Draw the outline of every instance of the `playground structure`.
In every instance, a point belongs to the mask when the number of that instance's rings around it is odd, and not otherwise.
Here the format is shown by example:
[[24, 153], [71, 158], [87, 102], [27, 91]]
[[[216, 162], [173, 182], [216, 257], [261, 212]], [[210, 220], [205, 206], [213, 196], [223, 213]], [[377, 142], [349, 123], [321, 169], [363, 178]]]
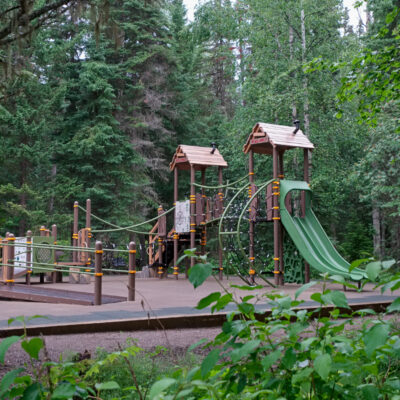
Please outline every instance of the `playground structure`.
[[[45, 227], [41, 227], [39, 237], [33, 237], [29, 230], [26, 237], [17, 239], [9, 232], [2, 241], [2, 284], [13, 287], [15, 278], [26, 273], [26, 283], [30, 285], [32, 271], [38, 272], [42, 283], [45, 271], [54, 283], [62, 281], [62, 273], [69, 273], [78, 282], [94, 276], [95, 283], [94, 304], [102, 304], [101, 279], [103, 272], [128, 273], [128, 300], [135, 299], [136, 245], [132, 241], [126, 250], [104, 248], [98, 240], [94, 248], [90, 246], [94, 234], [125, 231], [146, 236], [148, 260], [141, 260], [160, 278], [166, 277], [169, 267], [176, 280], [179, 276], [178, 256], [186, 248], [197, 249], [197, 255], [204, 255], [207, 250], [207, 237], [214, 228], [217, 245], [218, 275], [221, 280], [229, 258], [233, 269], [246, 283], [253, 284], [258, 277], [273, 286], [283, 285], [287, 281], [300, 283], [310, 281], [310, 266], [320, 272], [343, 276], [348, 279], [359, 281], [365, 277], [364, 272], [356, 268], [349, 273], [349, 265], [337, 252], [319, 223], [311, 208], [311, 190], [309, 184], [309, 154], [315, 147], [299, 128], [297, 120], [294, 127], [260, 123], [254, 126], [243, 148], [244, 153], [248, 155], [248, 175], [232, 183], [223, 183], [223, 171], [228, 165], [214, 143], [211, 147], [179, 145], [169, 166], [174, 175], [174, 206], [165, 212], [161, 205], [155, 218], [129, 226], [121, 227], [104, 220], [91, 213], [91, 201], [87, 200], [85, 209], [75, 202], [73, 206], [73, 223], [72, 246], [61, 246], [57, 244], [57, 227], [53, 225], [51, 234]], [[297, 148], [303, 149], [303, 169], [304, 181], [285, 180], [284, 161], [284, 152]], [[256, 182], [253, 154], [272, 155], [272, 180]], [[103, 252], [128, 253], [129, 263], [128, 270], [105, 268], [102, 264]], [[179, 173], [190, 171], [190, 199], [179, 200]], [[206, 186], [206, 171], [211, 167], [217, 168], [217, 186]], [[78, 229], [78, 209], [85, 210], [86, 222], [84, 229]], [[111, 228], [93, 230], [91, 226], [91, 218], [95, 218]], [[58, 261], [57, 251], [67, 251], [72, 253], [72, 260]], [[175, 210], [171, 229], [167, 229], [167, 215]], [[23, 262], [15, 258], [17, 246], [19, 254], [25, 249], [26, 255]], [[147, 232], [136, 230], [155, 222], [154, 226]], [[200, 173], [201, 184], [196, 182], [196, 173]], [[190, 267], [196, 262], [195, 257], [190, 257]], [[187, 278], [189, 265], [185, 264], [184, 272]], [[272, 243], [272, 248], [266, 250], [261, 247]], [[272, 283], [267, 276], [272, 273], [274, 278]]]

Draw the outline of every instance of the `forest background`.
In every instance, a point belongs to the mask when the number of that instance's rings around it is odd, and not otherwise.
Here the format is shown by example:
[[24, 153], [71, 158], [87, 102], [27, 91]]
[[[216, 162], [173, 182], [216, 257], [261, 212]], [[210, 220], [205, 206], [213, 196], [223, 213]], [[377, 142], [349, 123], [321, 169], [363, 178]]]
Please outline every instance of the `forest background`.
[[[170, 208], [172, 201], [172, 177], [168, 165], [178, 144], [207, 145], [214, 141], [230, 165], [225, 177], [232, 181], [244, 175], [247, 160], [241, 149], [252, 127], [259, 121], [287, 125], [299, 118], [303, 130], [316, 146], [312, 159], [312, 187], [314, 191], [314, 209], [338, 249], [350, 260], [373, 254], [378, 257], [400, 257], [400, 167], [399, 106], [400, 76], [398, 14], [399, 0], [369, 0], [364, 3], [367, 18], [356, 27], [349, 25], [348, 12], [340, 0], [204, 0], [196, 10], [193, 21], [188, 22], [183, 0], [4, 0], [0, 3], [0, 222], [1, 230], [24, 236], [25, 230], [55, 223], [70, 237], [73, 201], [91, 198], [93, 212], [108, 221], [125, 226], [155, 216], [157, 204]], [[294, 150], [286, 153], [285, 165], [288, 178], [302, 179], [302, 153]], [[270, 157], [256, 157], [256, 176], [266, 180], [271, 177], [272, 166]], [[180, 198], [187, 194], [188, 183], [183, 178]], [[129, 241], [121, 236], [113, 240]]]

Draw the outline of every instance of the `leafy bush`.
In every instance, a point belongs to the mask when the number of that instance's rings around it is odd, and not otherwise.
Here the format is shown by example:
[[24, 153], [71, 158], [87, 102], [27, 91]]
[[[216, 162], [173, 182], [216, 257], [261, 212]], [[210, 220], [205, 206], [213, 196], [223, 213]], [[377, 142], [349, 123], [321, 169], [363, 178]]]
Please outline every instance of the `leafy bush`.
[[[236, 304], [236, 311], [229, 313], [220, 334], [206, 346], [211, 350], [200, 366], [190, 370], [182, 369], [154, 384], [150, 393], [150, 399], [334, 399], [400, 399], [400, 381], [399, 377], [400, 349], [399, 326], [385, 315], [378, 315], [371, 308], [352, 313], [343, 292], [328, 289], [325, 284], [322, 293], [313, 293], [310, 298], [321, 305], [317, 311], [309, 312], [297, 308], [303, 302], [298, 300], [300, 294], [316, 282], [312, 282], [303, 286], [296, 292], [295, 299], [279, 294], [266, 294], [260, 297], [252, 294], [253, 290], [261, 287], [235, 287], [244, 291], [245, 295], [237, 302], [229, 291], [212, 293], [200, 301], [197, 308], [201, 309], [210, 306], [213, 311], [219, 311], [232, 302]], [[190, 281], [198, 287], [207, 277], [208, 265], [197, 264], [190, 272]], [[393, 274], [378, 284], [383, 291], [400, 289], [400, 274]], [[382, 266], [388, 267], [394, 263], [373, 262], [366, 266], [368, 276], [373, 279], [378, 278]], [[261, 321], [253, 303], [261, 301], [272, 308], [270, 315]], [[387, 313], [400, 311], [400, 297], [388, 308]], [[323, 306], [333, 306], [328, 318], [322, 314]], [[334, 277], [335, 282], [356, 288], [339, 277]]]

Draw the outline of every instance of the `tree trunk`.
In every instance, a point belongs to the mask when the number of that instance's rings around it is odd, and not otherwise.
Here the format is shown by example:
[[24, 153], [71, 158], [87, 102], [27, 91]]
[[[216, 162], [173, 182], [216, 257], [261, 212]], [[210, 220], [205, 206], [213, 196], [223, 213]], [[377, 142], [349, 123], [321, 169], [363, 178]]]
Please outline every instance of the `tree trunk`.
[[[293, 47], [294, 41], [294, 33], [293, 29], [291, 25], [289, 25], [289, 56], [291, 65], [290, 68], [292, 68], [293, 61], [294, 55]], [[292, 104], [292, 117], [293, 121], [297, 119], [297, 108], [295, 99], [293, 99]], [[292, 74], [294, 78], [295, 73], [293, 72]]]
[[374, 253], [375, 257], [380, 259], [382, 255], [381, 246], [381, 215], [380, 210], [376, 204], [373, 204], [372, 215], [372, 222], [374, 230], [373, 237], [373, 243]]
[[[303, 105], [304, 117], [304, 123], [305, 133], [308, 137], [310, 126], [309, 108], [308, 87], [308, 80], [307, 75], [303, 72], [303, 91], [304, 101]], [[303, 7], [301, 10], [301, 26], [302, 48], [302, 63], [304, 64], [306, 61], [306, 40], [305, 19], [305, 15]]]
[[[304, 130], [306, 135], [309, 136], [310, 130], [309, 104], [308, 89], [308, 79], [305, 73], [303, 71], [303, 92], [304, 100], [303, 104], [304, 120]], [[306, 61], [306, 39], [305, 18], [305, 14], [303, 6], [303, 2], [301, 2], [301, 26], [302, 48], [302, 63], [304, 64]], [[309, 172], [309, 176], [311, 176], [312, 158], [312, 152], [308, 150], [308, 158], [309, 166], [308, 168]]]
[[[55, 181], [57, 173], [57, 165], [55, 164], [52, 165], [51, 174], [51, 180], [55, 185]], [[53, 193], [50, 198], [49, 203], [49, 212], [50, 214], [53, 213], [54, 207], [54, 193]]]

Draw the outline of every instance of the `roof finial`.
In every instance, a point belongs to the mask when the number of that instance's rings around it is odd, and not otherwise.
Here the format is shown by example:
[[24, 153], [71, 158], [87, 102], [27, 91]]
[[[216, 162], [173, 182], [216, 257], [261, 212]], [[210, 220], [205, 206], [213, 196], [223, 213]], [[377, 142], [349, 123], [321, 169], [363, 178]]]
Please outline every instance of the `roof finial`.
[[214, 153], [217, 148], [217, 143], [213, 142], [211, 144], [212, 147], [211, 154], [215, 154]]
[[300, 122], [299, 120], [295, 120], [293, 123], [295, 126], [295, 131], [294, 129], [293, 134], [296, 134], [300, 129]]

